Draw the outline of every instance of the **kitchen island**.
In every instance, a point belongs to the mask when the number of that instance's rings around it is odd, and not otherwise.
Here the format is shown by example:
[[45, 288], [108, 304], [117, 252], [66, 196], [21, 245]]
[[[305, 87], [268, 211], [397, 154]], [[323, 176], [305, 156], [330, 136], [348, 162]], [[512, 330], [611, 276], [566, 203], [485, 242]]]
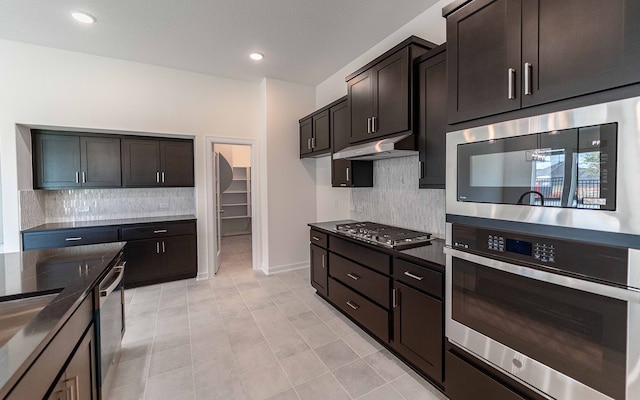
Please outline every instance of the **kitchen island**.
[[[78, 340], [72, 334], [80, 330], [79, 336], [91, 342], [96, 338], [93, 325], [96, 312], [95, 287], [113, 268], [122, 253], [125, 242], [102, 244], [0, 254], [0, 313], [4, 317], [11, 305], [29, 298], [37, 298], [44, 295], [56, 295], [0, 347], [0, 398], [20, 398], [23, 390], [28, 390], [29, 398], [41, 398], [48, 394], [58, 379], [62, 378]], [[95, 372], [98, 367], [95, 352], [88, 355], [92, 365], [90, 379], [95, 391], [98, 376]], [[32, 386], [34, 372], [37, 372], [37, 384]], [[93, 342], [90, 347], [95, 349]]]

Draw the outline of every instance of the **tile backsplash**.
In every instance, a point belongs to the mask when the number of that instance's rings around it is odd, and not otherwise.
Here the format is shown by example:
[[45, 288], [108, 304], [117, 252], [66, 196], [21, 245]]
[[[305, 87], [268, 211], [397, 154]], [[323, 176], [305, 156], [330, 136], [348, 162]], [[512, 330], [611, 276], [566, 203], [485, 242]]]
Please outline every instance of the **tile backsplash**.
[[351, 190], [351, 218], [355, 220], [378, 222], [405, 228], [429, 232], [442, 239], [445, 234], [445, 189], [418, 189], [419, 171], [419, 164], [418, 155], [413, 156], [393, 158], [374, 161], [374, 188], [355, 188]]
[[133, 188], [131, 189], [78, 189], [49, 191], [28, 191], [20, 192], [21, 224], [21, 229], [26, 229], [44, 223], [98, 220], [195, 214], [195, 194], [194, 188]]

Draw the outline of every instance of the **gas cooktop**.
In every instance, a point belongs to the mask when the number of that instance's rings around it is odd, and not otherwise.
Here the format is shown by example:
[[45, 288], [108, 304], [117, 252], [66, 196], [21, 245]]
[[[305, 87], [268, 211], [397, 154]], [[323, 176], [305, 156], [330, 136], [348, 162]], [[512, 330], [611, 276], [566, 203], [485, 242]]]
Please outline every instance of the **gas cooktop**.
[[383, 247], [399, 250], [423, 246], [429, 244], [435, 238], [431, 238], [431, 234], [370, 222], [355, 222], [351, 223], [340, 224], [336, 225], [337, 232], [349, 237], [360, 240]]

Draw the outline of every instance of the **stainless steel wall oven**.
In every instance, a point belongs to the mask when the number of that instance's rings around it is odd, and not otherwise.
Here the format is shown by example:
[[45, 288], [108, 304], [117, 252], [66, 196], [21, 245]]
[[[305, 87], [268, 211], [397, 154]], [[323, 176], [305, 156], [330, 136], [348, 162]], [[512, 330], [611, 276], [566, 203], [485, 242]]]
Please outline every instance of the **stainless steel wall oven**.
[[554, 399], [640, 399], [640, 216], [640, 97], [448, 133], [447, 138], [447, 195], [446, 335], [449, 341], [547, 398]]

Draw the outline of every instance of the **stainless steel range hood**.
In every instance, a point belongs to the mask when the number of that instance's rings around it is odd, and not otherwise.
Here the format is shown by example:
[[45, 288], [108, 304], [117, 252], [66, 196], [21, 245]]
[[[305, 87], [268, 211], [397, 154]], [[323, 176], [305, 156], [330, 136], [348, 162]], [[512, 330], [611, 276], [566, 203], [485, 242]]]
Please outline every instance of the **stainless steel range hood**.
[[333, 154], [333, 159], [366, 160], [376, 160], [388, 158], [409, 156], [418, 154], [416, 147], [416, 137], [412, 134], [405, 134], [398, 136], [382, 139], [376, 141], [359, 144], [348, 147]]

